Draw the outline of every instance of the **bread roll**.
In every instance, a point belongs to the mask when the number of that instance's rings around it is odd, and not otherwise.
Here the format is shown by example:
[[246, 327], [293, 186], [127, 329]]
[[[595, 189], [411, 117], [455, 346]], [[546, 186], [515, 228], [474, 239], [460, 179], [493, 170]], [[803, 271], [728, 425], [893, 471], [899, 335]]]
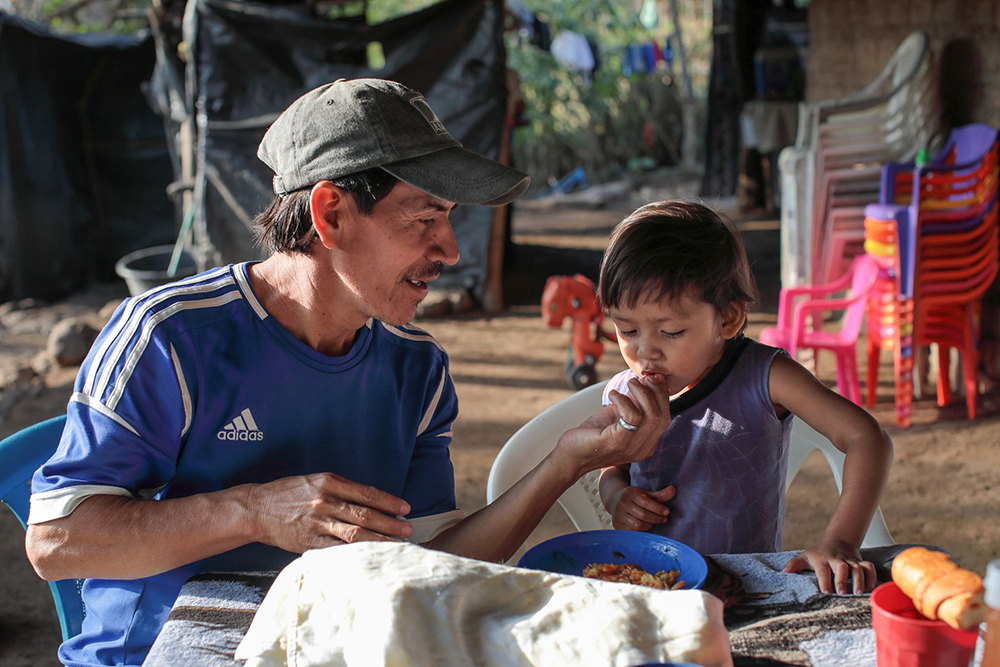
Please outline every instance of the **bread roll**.
[[927, 587], [921, 599], [922, 613], [932, 619], [940, 617], [939, 608], [945, 601], [963, 594], [972, 594], [978, 591], [982, 591], [982, 579], [978, 574], [959, 568], [952, 571], [939, 578]]
[[902, 552], [894, 559], [891, 570], [893, 580], [902, 591], [912, 599], [917, 610], [931, 620], [939, 619], [958, 629], [967, 629], [981, 622], [985, 614], [982, 579], [975, 573], [958, 567], [947, 554], [920, 547], [913, 547]]
[[986, 606], [984, 600], [984, 591], [980, 589], [979, 593], [962, 593], [945, 600], [939, 607], [937, 611], [938, 618], [952, 627], [959, 629], [968, 629], [976, 627], [985, 617]]
[[931, 550], [921, 547], [915, 547], [906, 550], [897, 555], [893, 561], [891, 570], [892, 578], [899, 588], [916, 602], [919, 598], [918, 586], [926, 587], [935, 579], [958, 567], [946, 553]]

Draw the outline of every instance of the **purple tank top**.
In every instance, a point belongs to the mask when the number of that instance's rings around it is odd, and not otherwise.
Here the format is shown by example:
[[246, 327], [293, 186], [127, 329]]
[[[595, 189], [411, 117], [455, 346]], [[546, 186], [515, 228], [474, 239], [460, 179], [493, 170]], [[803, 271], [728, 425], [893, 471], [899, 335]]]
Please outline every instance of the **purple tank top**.
[[[631, 484], [651, 492], [674, 484], [678, 494], [668, 504], [671, 510], [669, 523], [654, 527], [651, 531], [690, 545], [703, 554], [771, 552], [782, 551], [782, 531], [785, 513], [785, 486], [792, 415], [778, 419], [770, 399], [768, 381], [771, 362], [782, 350], [741, 337], [732, 343], [720, 361], [700, 383], [671, 403], [672, 420], [652, 457], [630, 465]], [[635, 375], [628, 369], [613, 377], [605, 389], [604, 403], [611, 388], [627, 394], [627, 382]]]

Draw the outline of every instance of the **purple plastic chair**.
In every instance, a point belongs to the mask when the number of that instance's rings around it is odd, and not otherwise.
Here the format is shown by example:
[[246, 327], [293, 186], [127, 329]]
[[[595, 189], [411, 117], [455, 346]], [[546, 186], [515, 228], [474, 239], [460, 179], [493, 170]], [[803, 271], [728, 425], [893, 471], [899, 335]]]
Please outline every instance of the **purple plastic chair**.
[[[864, 216], [884, 220], [896, 220], [899, 247], [901, 299], [912, 298], [913, 292], [920, 194], [920, 187], [913, 187], [911, 205], [896, 205], [895, 188], [897, 174], [913, 171], [915, 183], [919, 186], [919, 179], [929, 172], [951, 171], [959, 175], [975, 171], [998, 140], [998, 129], [982, 124], [969, 124], [952, 130], [945, 144], [928, 166], [916, 167], [915, 163], [886, 163], [882, 168], [879, 203], [866, 206]], [[984, 214], [992, 208], [993, 201], [985, 201], [976, 209], [969, 209], [969, 219], [944, 223], [930, 223], [919, 233], [960, 233], [973, 228], [982, 223]], [[944, 164], [953, 151], [953, 160], [951, 164]]]
[[[945, 144], [928, 165], [920, 168], [915, 172], [915, 176], [923, 176], [927, 171], [940, 170], [943, 166], [960, 174], [973, 171], [998, 139], [998, 130], [985, 124], [970, 124], [956, 128], [951, 131]], [[914, 161], [905, 163], [887, 163], [882, 166], [879, 203], [896, 205], [895, 190], [896, 178], [899, 173], [917, 170]], [[946, 166], [945, 161], [954, 149], [953, 163]]]

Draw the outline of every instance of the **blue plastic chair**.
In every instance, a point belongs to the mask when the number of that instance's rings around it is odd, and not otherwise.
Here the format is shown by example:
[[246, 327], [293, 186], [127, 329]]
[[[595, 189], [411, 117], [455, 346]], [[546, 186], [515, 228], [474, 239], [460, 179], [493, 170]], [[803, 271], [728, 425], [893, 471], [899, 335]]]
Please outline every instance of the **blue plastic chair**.
[[[0, 502], [8, 506], [25, 529], [29, 510], [30, 484], [32, 475], [52, 454], [56, 449], [66, 421], [66, 416], [60, 416], [28, 427], [0, 441]], [[62, 636], [64, 641], [80, 633], [85, 610], [80, 591], [82, 580], [69, 579], [49, 583], [59, 620]]]

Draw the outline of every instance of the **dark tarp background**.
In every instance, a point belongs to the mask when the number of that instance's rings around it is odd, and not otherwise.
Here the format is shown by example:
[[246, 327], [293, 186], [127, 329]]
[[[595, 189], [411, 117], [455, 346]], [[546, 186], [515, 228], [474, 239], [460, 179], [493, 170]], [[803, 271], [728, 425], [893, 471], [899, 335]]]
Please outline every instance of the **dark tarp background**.
[[[373, 26], [349, 21], [332, 21], [310, 18], [301, 6], [278, 6], [220, 0], [191, 0], [185, 20], [185, 41], [194, 48], [185, 72], [186, 90], [182, 91], [181, 77], [162, 56], [154, 86], [162, 113], [171, 114], [176, 130], [185, 113], [178, 113], [178, 99], [184, 97], [186, 109], [194, 109], [197, 130], [194, 237], [205, 265], [259, 258], [248, 222], [273, 199], [270, 170], [256, 158], [256, 149], [269, 124], [293, 101], [311, 89], [340, 78], [375, 77], [393, 79], [422, 92], [449, 132], [469, 149], [498, 160], [506, 112], [505, 55], [502, 37], [502, 8], [492, 1], [446, 0], [416, 13]], [[437, 285], [448, 288], [466, 287], [481, 299], [485, 280], [492, 209], [464, 205], [453, 212], [452, 220], [462, 257], [458, 265], [445, 271]], [[374, 71], [367, 67], [366, 49], [370, 42], [380, 42], [385, 58], [385, 67]]]
[[151, 76], [155, 60], [154, 45], [150, 39], [101, 35], [57, 37], [34, 24], [0, 12], [0, 301], [30, 297], [53, 300], [79, 290], [92, 280], [114, 280], [114, 262], [124, 254], [141, 247], [172, 242], [175, 235], [174, 208], [164, 189], [174, 177], [163, 123], [148, 104], [141, 87]]

